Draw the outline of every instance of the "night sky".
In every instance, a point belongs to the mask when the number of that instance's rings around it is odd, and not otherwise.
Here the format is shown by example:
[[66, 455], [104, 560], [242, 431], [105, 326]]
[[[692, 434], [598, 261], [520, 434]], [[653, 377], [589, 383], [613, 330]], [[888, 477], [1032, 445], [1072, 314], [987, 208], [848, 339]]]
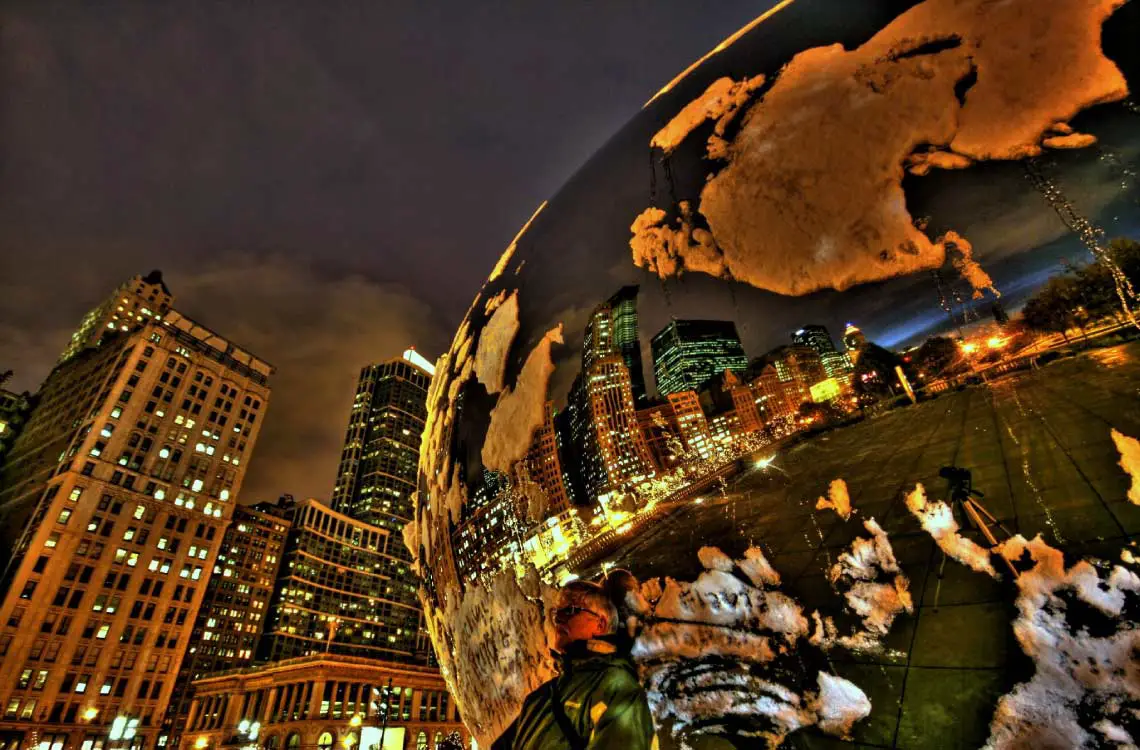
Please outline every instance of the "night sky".
[[286, 493], [328, 498], [359, 366], [397, 354], [410, 343], [435, 359], [495, 260], [538, 203], [547, 198], [666, 81], [771, 4], [766, 0], [628, 0], [604, 3], [462, 2], [274, 2], [251, 3], [47, 2], [6, 2], [0, 15], [0, 369], [15, 369], [14, 389], [36, 390], [83, 314], [129, 276], [160, 267], [176, 297], [176, 306], [278, 366], [269, 413], [241, 496], [245, 503]]

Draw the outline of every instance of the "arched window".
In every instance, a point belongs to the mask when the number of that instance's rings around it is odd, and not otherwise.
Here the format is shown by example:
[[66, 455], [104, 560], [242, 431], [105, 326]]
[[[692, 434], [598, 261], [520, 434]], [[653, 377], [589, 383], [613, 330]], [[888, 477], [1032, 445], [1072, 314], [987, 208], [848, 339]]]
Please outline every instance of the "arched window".
[[332, 733], [328, 731], [325, 731], [319, 736], [317, 744], [319, 750], [331, 750], [334, 744], [335, 739]]
[[428, 739], [426, 734], [424, 731], [420, 731], [417, 736], [416, 743], [416, 750], [427, 750], [428, 746]]
[[278, 750], [279, 746], [279, 737], [276, 735], [271, 735], [265, 739], [263, 746], [264, 750]]
[[299, 733], [294, 732], [287, 737], [286, 744], [287, 750], [295, 750], [301, 746], [301, 737]]
[[436, 732], [434, 736], [434, 740], [433, 745], [434, 748], [438, 749], [442, 743], [444, 738], [443, 734], [440, 732]]

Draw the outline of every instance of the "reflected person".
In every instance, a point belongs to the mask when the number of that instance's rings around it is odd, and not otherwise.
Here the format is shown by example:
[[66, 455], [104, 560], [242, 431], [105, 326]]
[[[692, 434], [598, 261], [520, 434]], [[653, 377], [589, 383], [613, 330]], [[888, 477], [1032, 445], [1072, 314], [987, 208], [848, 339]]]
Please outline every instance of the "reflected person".
[[554, 650], [560, 661], [561, 673], [535, 690], [525, 699], [519, 716], [492, 746], [493, 750], [656, 750], [657, 743], [645, 691], [639, 683], [636, 670], [629, 657], [629, 637], [619, 626], [619, 613], [609, 592], [600, 584], [573, 580], [559, 591], [558, 603], [552, 614], [555, 633]]

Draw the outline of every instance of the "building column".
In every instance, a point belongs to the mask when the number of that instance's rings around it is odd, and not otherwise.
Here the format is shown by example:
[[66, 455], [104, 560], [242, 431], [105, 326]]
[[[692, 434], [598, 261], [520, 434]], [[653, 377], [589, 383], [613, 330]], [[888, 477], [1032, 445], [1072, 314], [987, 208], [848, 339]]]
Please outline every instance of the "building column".
[[222, 723], [222, 728], [236, 727], [241, 717], [237, 716], [243, 703], [241, 692], [234, 692], [227, 696], [228, 697], [223, 714]]
[[320, 718], [320, 709], [326, 681], [325, 677], [318, 677], [314, 680], [313, 691], [309, 707], [308, 720], [315, 721]]
[[262, 726], [267, 727], [273, 723], [273, 718], [272, 711], [277, 699], [279, 688], [278, 686], [273, 686], [268, 690], [260, 719]]
[[185, 724], [181, 727], [174, 726], [172, 734], [176, 734], [183, 735], [193, 729], [201, 709], [201, 697], [195, 697], [192, 700]]

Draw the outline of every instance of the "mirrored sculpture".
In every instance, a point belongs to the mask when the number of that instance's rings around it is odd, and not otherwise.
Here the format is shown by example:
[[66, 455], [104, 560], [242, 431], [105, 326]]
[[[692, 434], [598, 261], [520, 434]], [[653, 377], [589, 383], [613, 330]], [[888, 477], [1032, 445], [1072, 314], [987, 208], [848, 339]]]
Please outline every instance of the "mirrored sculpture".
[[1140, 353], [1136, 314], [1140, 284], [1140, 109], [1128, 96], [1140, 78], [1135, 42], [1140, 6], [1115, 0], [926, 0], [922, 2], [784, 0], [668, 84], [520, 230], [489, 276], [435, 371], [421, 461], [417, 516], [404, 533], [423, 580], [421, 594], [441, 666], [471, 730], [486, 747], [513, 718], [524, 696], [555, 672], [547, 641], [549, 603], [558, 584], [623, 567], [641, 581], [627, 598], [637, 663], [664, 747], [775, 747], [844, 738], [883, 747], [1102, 747], [1140, 741], [1135, 645], [1140, 579], [1131, 537], [1140, 526]]

